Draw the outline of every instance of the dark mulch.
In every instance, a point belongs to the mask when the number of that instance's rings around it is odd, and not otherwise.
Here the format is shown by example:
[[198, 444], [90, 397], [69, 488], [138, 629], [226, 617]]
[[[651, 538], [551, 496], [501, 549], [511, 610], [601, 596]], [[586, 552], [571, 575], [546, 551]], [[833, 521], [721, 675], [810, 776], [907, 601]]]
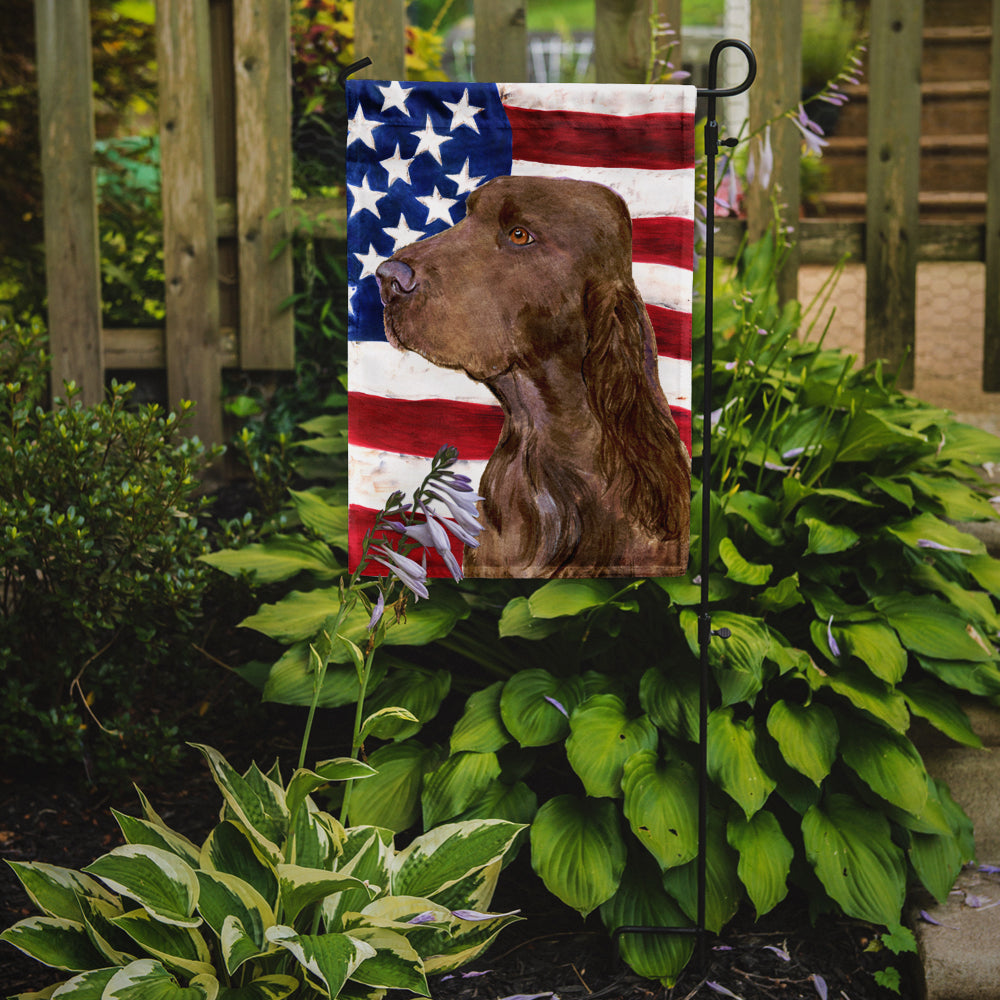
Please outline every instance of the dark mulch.
[[[516, 995], [625, 1000], [683, 1000], [726, 996], [725, 989], [745, 1000], [817, 998], [825, 987], [830, 1000], [884, 1000], [891, 996], [875, 984], [872, 973], [894, 963], [904, 974], [902, 997], [917, 995], [902, 963], [883, 952], [865, 951], [872, 940], [872, 929], [856, 922], [826, 918], [812, 928], [801, 903], [788, 902], [756, 926], [748, 915], [740, 915], [720, 938], [706, 941], [706, 969], [689, 969], [672, 991], [636, 976], [617, 960], [595, 916], [584, 923], [545, 892], [522, 855], [502, 876], [494, 907], [500, 910], [519, 908], [527, 919], [503, 932], [493, 947], [467, 970], [448, 979], [431, 978], [434, 1000], [495, 1000]], [[134, 795], [124, 791], [108, 796], [71, 782], [73, 777], [7, 775], [0, 780], [0, 859], [37, 860], [73, 868], [80, 868], [122, 841], [110, 807], [136, 815], [140, 812]], [[220, 800], [204, 766], [192, 750], [192, 766], [149, 794], [155, 807], [167, 823], [196, 840], [206, 835], [216, 819]], [[0, 985], [4, 995], [42, 987], [61, 978], [5, 944], [0, 944]], [[32, 914], [31, 906], [8, 867], [0, 865], [0, 928]], [[277, 718], [277, 736], [263, 745], [291, 747], [292, 730], [285, 719]], [[236, 763], [245, 761], [244, 746], [220, 739], [220, 746]]]

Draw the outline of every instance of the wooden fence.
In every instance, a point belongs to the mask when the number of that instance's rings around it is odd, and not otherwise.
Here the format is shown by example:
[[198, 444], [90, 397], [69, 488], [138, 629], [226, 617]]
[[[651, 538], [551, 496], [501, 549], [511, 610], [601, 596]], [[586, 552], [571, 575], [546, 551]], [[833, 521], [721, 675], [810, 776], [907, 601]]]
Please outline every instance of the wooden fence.
[[[73, 378], [89, 402], [101, 397], [106, 369], [166, 369], [169, 401], [187, 397], [199, 403], [196, 431], [205, 441], [222, 441], [221, 369], [287, 370], [293, 363], [292, 315], [280, 306], [292, 291], [291, 254], [280, 248], [290, 236], [291, 170], [288, 0], [157, 0], [166, 287], [165, 329], [105, 330], [101, 326], [87, 0], [36, 0], [50, 325], [54, 386]], [[867, 217], [857, 222], [785, 218], [799, 238], [781, 279], [784, 296], [795, 295], [799, 263], [834, 262], [847, 252], [867, 266], [866, 355], [897, 363], [911, 351], [904, 378], [912, 383], [917, 261], [929, 260], [986, 261], [984, 389], [1000, 391], [1000, 41], [1000, 0], [993, 0], [987, 211], [985, 223], [921, 223], [918, 216], [920, 61], [923, 3], [916, 0], [871, 0]], [[800, 101], [801, 0], [753, 0], [751, 33], [760, 71], [750, 94], [751, 129]], [[600, 82], [642, 82], [647, 72], [650, 15], [681, 24], [682, 0], [595, 0], [594, 65]], [[474, 0], [476, 78], [514, 81], [527, 79], [525, 5], [529, 0]], [[773, 134], [776, 167], [768, 189], [748, 192], [746, 222], [726, 219], [716, 245], [722, 255], [732, 252], [745, 228], [758, 235], [772, 218], [771, 197], [798, 206], [800, 135], [789, 122]], [[405, 0], [356, 0], [356, 51], [374, 60], [365, 76], [405, 79]], [[314, 236], [343, 239], [347, 207], [342, 200], [299, 205]]]

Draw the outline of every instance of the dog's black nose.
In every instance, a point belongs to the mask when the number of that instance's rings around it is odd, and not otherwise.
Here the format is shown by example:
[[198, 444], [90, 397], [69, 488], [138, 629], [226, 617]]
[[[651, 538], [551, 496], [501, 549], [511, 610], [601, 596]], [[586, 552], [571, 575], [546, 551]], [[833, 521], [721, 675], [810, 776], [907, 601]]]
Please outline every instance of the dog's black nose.
[[380, 296], [383, 304], [387, 304], [394, 299], [413, 292], [418, 284], [416, 275], [412, 268], [401, 260], [389, 259], [378, 266], [376, 273], [380, 287]]

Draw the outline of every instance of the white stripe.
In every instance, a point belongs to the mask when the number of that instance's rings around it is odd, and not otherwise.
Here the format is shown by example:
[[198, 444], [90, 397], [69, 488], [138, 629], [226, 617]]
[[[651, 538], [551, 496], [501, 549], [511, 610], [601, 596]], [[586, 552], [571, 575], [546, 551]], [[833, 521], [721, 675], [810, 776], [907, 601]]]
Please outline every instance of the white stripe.
[[502, 83], [497, 86], [503, 104], [531, 110], [560, 110], [617, 115], [630, 115], [660, 113], [679, 113], [694, 114], [697, 94], [696, 88], [692, 86], [664, 85], [624, 85], [611, 87], [606, 85], [561, 83], [545, 84]]
[[513, 160], [510, 173], [515, 176], [537, 176], [555, 178], [567, 178], [595, 182], [611, 188], [624, 199], [633, 218], [671, 216], [693, 220], [695, 187], [693, 169], [665, 170], [646, 170], [609, 167], [580, 167], [523, 160]]
[[687, 313], [692, 312], [693, 284], [692, 271], [668, 265], [639, 262], [632, 265], [633, 279], [644, 302]]
[[[428, 458], [402, 455], [385, 452], [356, 445], [348, 445], [348, 498], [350, 504], [380, 510], [390, 495], [397, 490], [405, 491], [408, 503], [412, 501], [413, 491], [419, 487], [430, 470], [432, 461]], [[464, 461], [459, 459], [452, 468], [456, 472], [469, 476], [476, 490], [486, 465], [485, 461]], [[441, 512], [447, 515], [446, 509], [441, 508]]]
[[[371, 341], [354, 342], [348, 344], [348, 390], [384, 398], [417, 401], [427, 399], [443, 399], [499, 407], [498, 401], [482, 383], [475, 382], [461, 373], [455, 373], [432, 364], [413, 352], [400, 352], [385, 342]], [[660, 378], [666, 397], [672, 406], [690, 409], [691, 379], [691, 361], [662, 357], [657, 360]], [[451, 378], [457, 375], [463, 384], [456, 387]]]

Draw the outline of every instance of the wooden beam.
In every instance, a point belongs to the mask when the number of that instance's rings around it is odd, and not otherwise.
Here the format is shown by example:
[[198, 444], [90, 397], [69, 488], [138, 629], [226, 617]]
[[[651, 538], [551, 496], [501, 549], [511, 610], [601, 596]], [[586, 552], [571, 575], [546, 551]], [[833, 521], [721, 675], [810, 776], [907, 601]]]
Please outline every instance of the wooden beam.
[[650, 27], [651, 0], [595, 0], [595, 39], [594, 59], [597, 83], [646, 83], [648, 77], [651, 40]]
[[215, 215], [215, 188], [209, 16], [206, 0], [160, 0], [157, 6], [156, 32], [159, 79], [162, 197], [164, 221], [164, 266], [166, 281], [166, 354], [169, 404], [188, 399], [197, 404], [191, 431], [207, 443], [221, 443], [223, 436], [220, 381], [218, 255]]
[[866, 239], [867, 270], [865, 360], [885, 359], [893, 370], [900, 370], [899, 387], [912, 389], [915, 369], [916, 269], [918, 248], [922, 30], [923, 4], [907, 0], [871, 0], [870, 23]]
[[354, 78], [363, 79], [406, 80], [405, 53], [406, 0], [364, 0], [355, 4], [355, 59], [366, 57], [372, 59], [372, 65], [353, 74]]
[[527, 38], [524, 0], [474, 0], [475, 46], [474, 74], [477, 81], [521, 82], [527, 79]]
[[239, 318], [240, 365], [245, 369], [293, 369], [295, 362], [293, 312], [284, 304], [293, 292], [293, 275], [288, 210], [291, 202], [292, 153], [289, 123], [291, 119], [290, 7], [287, 0], [248, 0], [235, 4], [233, 23], [236, 105], [237, 195], [240, 305]]
[[100, 266], [94, 157], [93, 89], [89, 0], [35, 0], [38, 80], [44, 201], [43, 205], [48, 305], [49, 348], [52, 356], [51, 381], [53, 395], [63, 395], [63, 382], [72, 380], [81, 388], [80, 400], [87, 405], [99, 403], [105, 393], [101, 335]]
[[[792, 244], [777, 278], [779, 298], [784, 302], [797, 298], [799, 257], [798, 238], [802, 136], [796, 126], [783, 115], [798, 106], [801, 96], [801, 63], [802, 7], [800, 0], [759, 0], [751, 6], [751, 40], [760, 70], [749, 92], [750, 132], [755, 133], [773, 120], [771, 131], [774, 166], [766, 188], [761, 185], [759, 175], [747, 193], [746, 206], [750, 239], [759, 240], [774, 222], [776, 204], [780, 228], [791, 230]], [[735, 134], [740, 122], [730, 123], [728, 134]], [[782, 234], [773, 233], [775, 240]]]
[[986, 233], [985, 257], [986, 266], [985, 319], [983, 365], [983, 390], [989, 392], [1000, 392], [1000, 0], [993, 0], [992, 12], [991, 73], [990, 93]]

